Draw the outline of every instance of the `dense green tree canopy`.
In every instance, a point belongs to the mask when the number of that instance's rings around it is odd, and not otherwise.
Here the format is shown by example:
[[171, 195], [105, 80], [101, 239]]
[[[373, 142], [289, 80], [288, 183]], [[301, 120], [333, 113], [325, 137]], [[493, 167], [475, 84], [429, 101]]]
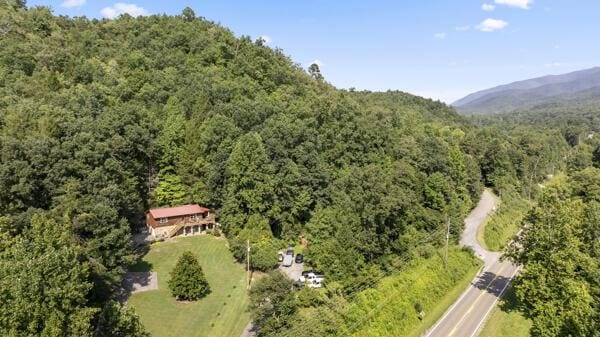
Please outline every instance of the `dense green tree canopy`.
[[527, 315], [533, 319], [532, 336], [595, 336], [599, 330], [600, 284], [600, 268], [598, 214], [600, 198], [600, 169], [589, 168], [575, 174], [571, 179], [564, 178], [557, 181], [545, 190], [538, 206], [533, 209], [528, 216], [522, 233], [509, 251], [509, 257], [520, 263], [524, 264], [524, 268], [517, 280], [516, 287], [518, 298], [526, 308]]
[[[324, 301], [346, 301], [354, 286], [372, 283], [371, 276], [386, 273], [399, 257], [426, 255], [443, 242], [436, 236], [450, 220], [452, 242], [456, 242], [462, 230], [462, 219], [477, 199], [484, 185], [530, 196], [539, 193], [538, 182], [562, 169], [576, 171], [597, 162], [598, 140], [579, 137], [588, 129], [557, 130], [515, 126], [507, 130], [491, 122], [479, 128], [444, 104], [397, 91], [377, 92], [339, 90], [328, 84], [316, 64], [305, 71], [281, 52], [247, 36], [236, 37], [230, 30], [202, 18], [187, 7], [179, 16], [154, 15], [134, 18], [126, 14], [114, 20], [55, 16], [45, 7], [25, 8], [23, 1], [0, 1], [0, 178], [0, 283], [8, 285], [1, 290], [0, 313], [11, 313], [0, 327], [15, 335], [56, 335], [76, 329], [83, 335], [144, 335], [134, 314], [114, 303], [124, 269], [135, 260], [130, 235], [144, 224], [144, 211], [149, 207], [198, 202], [215, 211], [237, 259], [244, 259], [246, 241], [250, 239], [252, 268], [268, 271], [275, 263], [275, 252], [302, 235], [307, 239], [306, 258], [327, 274], [335, 289]], [[32, 289], [51, 289], [54, 303], [65, 303], [60, 308], [48, 307]], [[336, 318], [322, 305], [309, 316], [335, 323]], [[274, 336], [286, 327], [278, 321], [264, 320]], [[13, 280], [28, 277], [32, 291], [20, 291]], [[51, 260], [48, 266], [21, 267], [44, 256]], [[296, 308], [276, 308], [275, 317], [288, 315]], [[596, 214], [593, 209], [584, 208], [583, 214]], [[418, 244], [427, 237], [434, 238], [426, 244]], [[43, 309], [31, 312], [32, 305]]]

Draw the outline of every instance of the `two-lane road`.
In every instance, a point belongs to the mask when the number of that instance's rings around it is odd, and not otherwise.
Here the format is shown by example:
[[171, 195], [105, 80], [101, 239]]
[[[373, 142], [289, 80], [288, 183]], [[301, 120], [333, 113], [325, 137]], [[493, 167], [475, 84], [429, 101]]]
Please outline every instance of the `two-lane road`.
[[496, 199], [490, 191], [486, 190], [477, 206], [465, 220], [465, 228], [461, 241], [462, 245], [472, 247], [476, 255], [484, 261], [483, 271], [475, 278], [469, 287], [461, 296], [447, 311], [442, 318], [427, 332], [426, 337], [472, 337], [477, 334], [490, 311], [494, 308], [499, 298], [504, 292], [519, 268], [515, 265], [507, 261], [503, 262], [499, 261], [500, 254], [487, 251], [481, 247], [477, 241], [476, 235], [478, 227], [484, 223], [488, 215], [495, 209]]

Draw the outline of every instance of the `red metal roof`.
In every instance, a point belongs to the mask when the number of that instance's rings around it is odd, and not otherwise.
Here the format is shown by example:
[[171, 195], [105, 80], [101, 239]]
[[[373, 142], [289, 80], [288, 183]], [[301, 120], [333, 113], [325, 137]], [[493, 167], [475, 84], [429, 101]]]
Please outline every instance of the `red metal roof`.
[[210, 211], [208, 208], [202, 207], [197, 204], [188, 204], [190, 205], [185, 205], [173, 207], [158, 208], [150, 209], [149, 212], [154, 219], [181, 216], [200, 213], [204, 213]]

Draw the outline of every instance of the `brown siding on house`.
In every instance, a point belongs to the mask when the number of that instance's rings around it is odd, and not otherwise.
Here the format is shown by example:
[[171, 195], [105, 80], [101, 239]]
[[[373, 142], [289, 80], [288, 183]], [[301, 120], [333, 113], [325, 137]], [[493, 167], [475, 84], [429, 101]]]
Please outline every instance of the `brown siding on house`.
[[194, 216], [198, 217], [198, 220], [210, 220], [215, 218], [209, 213], [210, 212], [185, 215], [180, 216], [168, 217], [166, 223], [160, 223], [160, 218], [154, 219], [148, 211], [146, 214], [146, 219], [147, 225], [154, 228], [161, 227], [172, 226], [177, 224], [182, 221], [186, 221], [193, 222], [190, 218], [190, 216]]

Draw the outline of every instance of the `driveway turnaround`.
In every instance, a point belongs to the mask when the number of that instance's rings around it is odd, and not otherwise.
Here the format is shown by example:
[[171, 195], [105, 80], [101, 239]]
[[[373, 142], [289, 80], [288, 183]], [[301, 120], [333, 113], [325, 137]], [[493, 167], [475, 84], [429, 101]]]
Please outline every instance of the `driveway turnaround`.
[[473, 280], [471, 284], [458, 300], [453, 304], [436, 324], [426, 333], [425, 337], [472, 337], [477, 335], [486, 318], [506, 289], [512, 279], [518, 271], [519, 267], [508, 261], [500, 262], [500, 253], [490, 252], [482, 248], [477, 241], [477, 228], [483, 224], [491, 212], [495, 209], [496, 201], [495, 197], [489, 190], [485, 190], [478, 205], [465, 220], [465, 229], [460, 244], [473, 248], [476, 255], [484, 261], [483, 271]]
[[298, 281], [301, 276], [303, 269], [304, 271], [303, 264], [304, 263], [296, 263], [294, 262], [291, 266], [287, 267], [281, 265], [280, 264], [279, 269], [292, 280], [294, 281]]

